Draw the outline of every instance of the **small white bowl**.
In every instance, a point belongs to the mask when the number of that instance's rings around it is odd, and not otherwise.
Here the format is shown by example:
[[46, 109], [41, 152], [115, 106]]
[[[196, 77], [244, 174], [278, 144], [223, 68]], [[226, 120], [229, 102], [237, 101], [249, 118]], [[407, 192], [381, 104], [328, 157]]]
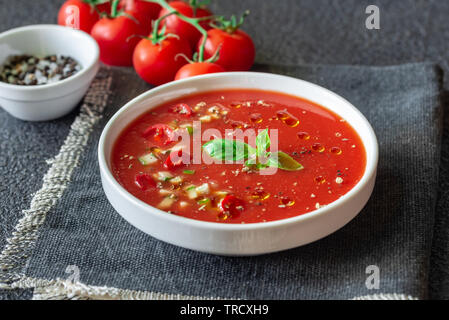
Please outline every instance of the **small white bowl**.
[[[365, 205], [371, 195], [375, 182], [378, 157], [378, 146], [374, 131], [363, 115], [350, 103], [336, 94], [315, 84], [289, 77], [271, 74], [246, 72], [219, 73], [195, 77], [170, 83], [151, 90], [137, 97], [120, 109], [107, 124], [100, 139], [98, 154], [102, 183], [107, 198], [118, 213], [134, 226], [160, 240], [179, 246], [203, 252], [224, 255], [255, 255], [278, 251], [300, 246], [315, 241], [332, 233], [342, 227], [355, 217]], [[309, 213], [287, 219], [262, 223], [240, 224], [227, 224], [199, 221], [166, 213], [139, 200], [123, 188], [116, 180], [111, 171], [111, 154], [114, 142], [126, 126], [140, 115], [170, 100], [195, 93], [209, 91], [218, 91], [222, 89], [258, 89], [275, 91], [301, 97], [319, 104], [340, 115], [358, 132], [366, 149], [367, 161], [363, 176], [353, 189], [333, 203]]]
[[71, 77], [54, 83], [30, 86], [8, 84], [0, 81], [0, 106], [16, 118], [29, 121], [43, 121], [55, 119], [67, 114], [79, 103], [89, 87], [99, 68], [99, 48], [95, 40], [87, 33], [69, 28], [56, 25], [32, 25], [13, 29], [0, 34], [0, 66], [12, 55], [19, 55], [24, 54], [42, 56], [57, 54], [71, 57], [81, 64], [82, 69]]

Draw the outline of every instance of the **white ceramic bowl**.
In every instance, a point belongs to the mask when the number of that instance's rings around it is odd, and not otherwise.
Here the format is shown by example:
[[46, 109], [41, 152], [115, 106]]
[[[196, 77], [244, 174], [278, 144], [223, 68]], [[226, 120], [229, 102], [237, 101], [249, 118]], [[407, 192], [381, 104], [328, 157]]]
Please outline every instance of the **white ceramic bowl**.
[[[356, 108], [347, 101], [329, 90], [308, 82], [289, 77], [271, 74], [246, 72], [219, 73], [191, 78], [170, 83], [151, 90], [137, 97], [123, 107], [113, 116], [104, 129], [99, 144], [99, 162], [103, 187], [107, 198], [118, 213], [134, 226], [160, 240], [183, 247], [203, 252], [224, 255], [255, 255], [283, 250], [303, 245], [317, 240], [334, 232], [346, 224], [358, 214], [367, 202], [372, 192], [375, 182], [378, 157], [378, 147], [375, 133], [366, 119]], [[280, 92], [304, 98], [319, 104], [340, 115], [358, 132], [366, 148], [367, 158], [365, 173], [357, 185], [338, 200], [318, 210], [299, 216], [271, 222], [246, 224], [227, 224], [198, 221], [166, 213], [139, 200], [129, 193], [116, 181], [111, 172], [111, 152], [115, 141], [125, 127], [140, 115], [165, 102], [186, 95], [201, 92], [233, 88], [263, 89]]]
[[99, 48], [95, 40], [87, 33], [69, 28], [56, 25], [32, 25], [13, 29], [0, 34], [0, 66], [12, 55], [27, 54], [41, 56], [58, 54], [72, 57], [80, 63], [82, 68], [78, 73], [61, 81], [49, 84], [32, 86], [14, 85], [0, 82], [0, 106], [16, 118], [31, 121], [43, 121], [55, 119], [69, 113], [80, 101], [89, 87], [99, 68]]

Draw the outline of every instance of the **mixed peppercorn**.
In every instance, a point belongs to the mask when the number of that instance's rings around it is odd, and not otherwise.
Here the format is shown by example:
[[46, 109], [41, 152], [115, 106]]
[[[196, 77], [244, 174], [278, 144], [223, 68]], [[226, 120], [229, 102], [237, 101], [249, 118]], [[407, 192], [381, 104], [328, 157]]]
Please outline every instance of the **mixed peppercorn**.
[[29, 55], [18, 55], [14, 56], [11, 56], [1, 68], [0, 77], [0, 81], [5, 82], [9, 84], [31, 86], [32, 85], [42, 85], [52, 83], [63, 80], [75, 74], [81, 70], [81, 65], [75, 60], [73, 58], [61, 55], [49, 55], [44, 57], [40, 57]]

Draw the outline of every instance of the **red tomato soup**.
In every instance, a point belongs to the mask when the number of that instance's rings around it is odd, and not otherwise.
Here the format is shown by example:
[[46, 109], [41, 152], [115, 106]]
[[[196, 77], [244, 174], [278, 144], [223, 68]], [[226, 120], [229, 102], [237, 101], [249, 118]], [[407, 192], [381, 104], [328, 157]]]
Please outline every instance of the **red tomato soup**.
[[[223, 223], [256, 223], [283, 219], [301, 215], [332, 203], [352, 189], [363, 176], [366, 164], [366, 153], [360, 137], [346, 121], [334, 113], [312, 102], [292, 96], [275, 92], [255, 90], [224, 90], [187, 96], [161, 105], [136, 119], [121, 133], [114, 146], [112, 154], [112, 168], [114, 176], [125, 189], [139, 199], [170, 214], [198, 220]], [[181, 134], [186, 143], [180, 148], [177, 135]], [[253, 132], [255, 134], [236, 138], [239, 131], [244, 133]], [[206, 132], [212, 133], [205, 137]]]

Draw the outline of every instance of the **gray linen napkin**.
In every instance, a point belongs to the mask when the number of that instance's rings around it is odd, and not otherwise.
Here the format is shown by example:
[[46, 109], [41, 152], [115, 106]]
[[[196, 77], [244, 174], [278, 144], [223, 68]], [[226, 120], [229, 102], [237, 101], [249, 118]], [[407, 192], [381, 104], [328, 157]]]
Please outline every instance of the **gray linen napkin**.
[[[313, 244], [274, 254], [241, 258], [202, 254], [163, 243], [137, 230], [122, 219], [109, 204], [102, 191], [97, 162], [97, 143], [103, 126], [119, 107], [146, 87], [133, 73], [103, 68], [57, 156], [52, 159], [41, 190], [36, 193], [24, 217], [17, 226], [18, 231], [0, 255], [0, 287], [7, 289], [34, 289], [34, 298], [100, 297], [127, 298], [226, 298], [279, 299], [426, 298], [428, 289], [428, 268], [437, 191], [442, 127], [442, 108], [440, 97], [442, 71], [432, 64], [411, 64], [391, 67], [323, 66], [280, 67], [259, 66], [259, 70], [286, 74], [320, 84], [342, 95], [362, 111], [372, 124], [378, 136], [380, 153], [377, 183], [372, 198], [360, 215], [341, 230]], [[371, 274], [369, 265], [379, 269], [379, 289], [370, 289], [365, 285]], [[106, 106], [111, 77], [114, 73], [109, 101]]]

